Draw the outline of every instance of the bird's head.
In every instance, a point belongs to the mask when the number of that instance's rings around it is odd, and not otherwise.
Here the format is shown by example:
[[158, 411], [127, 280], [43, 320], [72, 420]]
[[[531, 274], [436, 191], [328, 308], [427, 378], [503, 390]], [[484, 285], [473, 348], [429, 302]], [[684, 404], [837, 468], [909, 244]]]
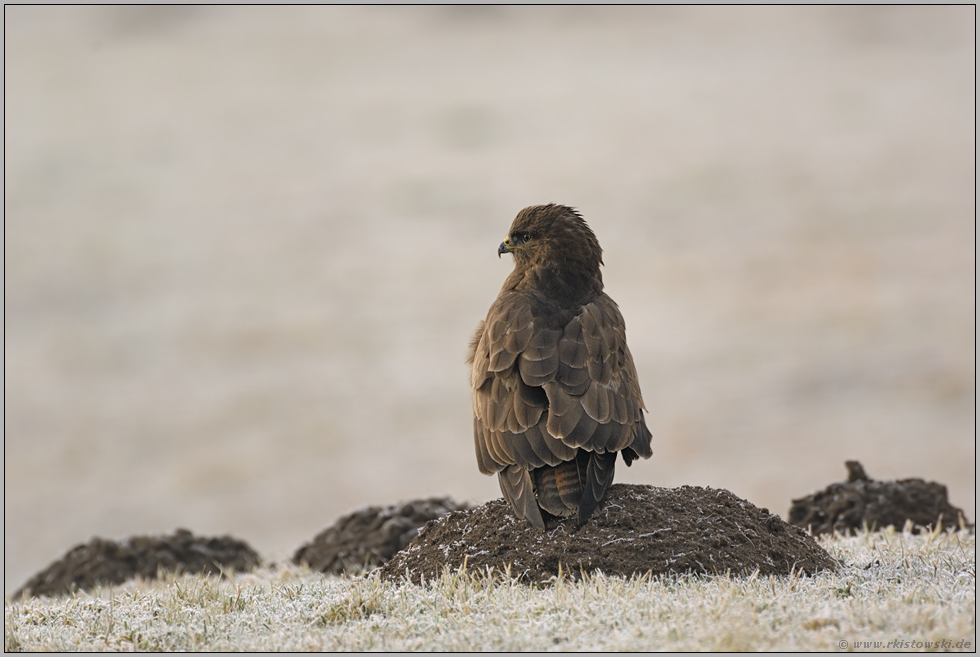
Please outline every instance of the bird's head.
[[602, 286], [599, 268], [602, 263], [602, 250], [594, 234], [585, 221], [574, 209], [565, 206], [550, 204], [525, 208], [516, 217], [505, 240], [499, 245], [498, 254], [511, 253], [515, 259], [515, 272], [535, 272], [531, 279], [552, 286], [557, 285], [564, 288], [598, 287], [600, 291]]

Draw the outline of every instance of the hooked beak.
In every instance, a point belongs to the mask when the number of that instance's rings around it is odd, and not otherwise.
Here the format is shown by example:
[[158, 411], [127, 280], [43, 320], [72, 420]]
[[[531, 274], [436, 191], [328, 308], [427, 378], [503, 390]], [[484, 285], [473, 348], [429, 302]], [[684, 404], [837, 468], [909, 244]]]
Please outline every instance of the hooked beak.
[[517, 244], [511, 241], [509, 235], [500, 245], [498, 248], [498, 259], [502, 253], [514, 253], [515, 251], [524, 249], [523, 243], [519, 240]]

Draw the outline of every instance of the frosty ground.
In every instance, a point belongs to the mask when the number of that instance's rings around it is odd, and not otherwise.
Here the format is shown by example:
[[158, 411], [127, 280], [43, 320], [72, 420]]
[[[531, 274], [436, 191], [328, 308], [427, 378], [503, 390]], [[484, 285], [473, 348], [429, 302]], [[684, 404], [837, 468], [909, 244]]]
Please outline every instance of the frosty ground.
[[795, 574], [788, 577], [684, 576], [627, 579], [595, 575], [577, 583], [561, 576], [548, 585], [531, 587], [506, 578], [473, 571], [449, 573], [424, 585], [385, 583], [375, 576], [349, 577], [326, 576], [293, 566], [275, 565], [227, 579], [186, 576], [132, 584], [58, 599], [29, 599], [5, 604], [5, 650], [213, 650], [217, 651], [322, 650], [594, 650], [975, 650], [975, 534], [966, 531], [915, 535], [888, 530], [850, 537], [830, 536], [819, 541], [844, 566], [813, 577]]

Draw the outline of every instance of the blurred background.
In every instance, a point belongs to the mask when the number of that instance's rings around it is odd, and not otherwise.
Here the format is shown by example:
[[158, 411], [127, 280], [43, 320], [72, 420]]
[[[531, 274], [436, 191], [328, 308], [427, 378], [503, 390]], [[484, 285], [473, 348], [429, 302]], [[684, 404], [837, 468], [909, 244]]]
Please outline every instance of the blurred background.
[[579, 208], [604, 246], [606, 290], [621, 306], [648, 410], [655, 457], [618, 471], [618, 482], [720, 487], [785, 516], [793, 499], [845, 478], [844, 459], [859, 459], [875, 479], [919, 477], [948, 484], [951, 501], [975, 518], [975, 9], [971, 7], [756, 8], [6, 7], [5, 18], [4, 419], [4, 589], [7, 594], [80, 541], [175, 530], [242, 537], [268, 559], [283, 559], [339, 516], [362, 506], [444, 494], [478, 503], [499, 497], [499, 487], [476, 468], [466, 358], [468, 340], [513, 265], [495, 252], [518, 210], [553, 201]]

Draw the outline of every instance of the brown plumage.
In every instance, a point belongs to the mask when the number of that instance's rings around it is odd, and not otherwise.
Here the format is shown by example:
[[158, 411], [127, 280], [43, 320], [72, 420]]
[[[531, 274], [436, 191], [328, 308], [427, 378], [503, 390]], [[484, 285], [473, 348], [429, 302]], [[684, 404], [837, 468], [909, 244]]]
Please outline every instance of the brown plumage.
[[501, 490], [517, 515], [543, 531], [545, 514], [577, 517], [585, 523], [612, 482], [617, 451], [628, 465], [638, 457], [649, 458], [652, 454], [635, 367], [625, 339], [625, 323], [615, 302], [603, 292], [601, 248], [591, 229], [573, 209], [553, 204], [526, 208], [518, 214], [497, 254], [513, 253], [515, 266], [474, 337], [470, 349], [476, 453], [480, 472], [498, 475]]

